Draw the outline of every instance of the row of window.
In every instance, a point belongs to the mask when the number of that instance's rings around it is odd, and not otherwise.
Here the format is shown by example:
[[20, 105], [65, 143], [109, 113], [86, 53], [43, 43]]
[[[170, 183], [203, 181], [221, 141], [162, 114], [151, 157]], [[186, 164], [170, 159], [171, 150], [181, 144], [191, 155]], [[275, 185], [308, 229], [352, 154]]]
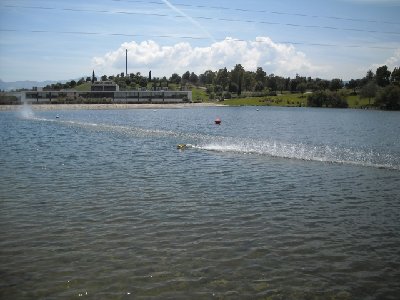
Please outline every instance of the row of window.
[[30, 99], [45, 99], [68, 98], [76, 98], [80, 97], [85, 98], [97, 98], [101, 97], [114, 98], [156, 98], [179, 99], [185, 99], [183, 98], [191, 99], [191, 91], [176, 92], [178, 91], [128, 91], [102, 91], [80, 92], [72, 92], [46, 91], [38, 92], [34, 91], [25, 92], [25, 98]]

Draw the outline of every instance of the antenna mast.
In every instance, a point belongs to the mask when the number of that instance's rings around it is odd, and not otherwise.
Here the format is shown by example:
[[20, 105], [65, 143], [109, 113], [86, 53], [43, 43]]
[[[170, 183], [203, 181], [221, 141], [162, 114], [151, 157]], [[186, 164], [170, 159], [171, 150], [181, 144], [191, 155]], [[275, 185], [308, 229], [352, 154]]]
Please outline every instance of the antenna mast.
[[127, 77], [128, 76], [127, 67], [127, 48], [126, 51], [126, 71], [125, 76]]

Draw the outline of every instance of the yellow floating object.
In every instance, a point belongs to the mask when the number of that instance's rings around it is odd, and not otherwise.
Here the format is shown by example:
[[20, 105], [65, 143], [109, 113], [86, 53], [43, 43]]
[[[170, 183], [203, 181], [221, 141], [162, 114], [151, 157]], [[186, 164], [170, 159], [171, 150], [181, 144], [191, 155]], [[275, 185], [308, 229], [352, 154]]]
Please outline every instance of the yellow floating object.
[[178, 144], [177, 147], [177, 149], [185, 149], [186, 148], [186, 144]]

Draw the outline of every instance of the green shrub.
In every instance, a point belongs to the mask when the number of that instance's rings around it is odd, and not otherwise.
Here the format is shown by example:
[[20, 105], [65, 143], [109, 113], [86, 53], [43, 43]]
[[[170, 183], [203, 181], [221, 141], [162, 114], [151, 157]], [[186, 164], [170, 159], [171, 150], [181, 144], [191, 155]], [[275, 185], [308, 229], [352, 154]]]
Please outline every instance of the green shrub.
[[400, 86], [390, 85], [382, 89], [377, 95], [375, 103], [381, 107], [381, 108], [391, 110], [400, 110]]
[[0, 105], [20, 104], [20, 102], [16, 96], [11, 95], [1, 94], [0, 97]]
[[326, 106], [324, 107], [341, 108], [347, 108], [348, 106], [347, 100], [345, 99], [344, 95], [336, 92], [319, 91], [309, 95], [307, 98], [307, 105], [311, 107], [321, 107]]
[[223, 98], [226, 99], [231, 99], [232, 97], [231, 93], [227, 92], [226, 91], [223, 95]]

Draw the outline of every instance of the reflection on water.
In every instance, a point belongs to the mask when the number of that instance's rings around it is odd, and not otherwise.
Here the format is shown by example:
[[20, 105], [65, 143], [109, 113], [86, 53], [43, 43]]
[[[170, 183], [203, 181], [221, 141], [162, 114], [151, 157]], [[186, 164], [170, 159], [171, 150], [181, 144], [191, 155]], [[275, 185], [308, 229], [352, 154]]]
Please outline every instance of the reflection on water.
[[[283, 299], [396, 299], [399, 293], [400, 263], [400, 201], [398, 194], [400, 155], [398, 115], [379, 112], [295, 109], [207, 108], [176, 110], [80, 111], [37, 112], [30, 114], [1, 113], [0, 200], [0, 244], [1, 298], [72, 298], [89, 297], [99, 299], [141, 298], [178, 299], [198, 298]], [[176, 149], [178, 142], [194, 145], [184, 151]], [[213, 124], [216, 115], [221, 116], [223, 122], [220, 127]]]

